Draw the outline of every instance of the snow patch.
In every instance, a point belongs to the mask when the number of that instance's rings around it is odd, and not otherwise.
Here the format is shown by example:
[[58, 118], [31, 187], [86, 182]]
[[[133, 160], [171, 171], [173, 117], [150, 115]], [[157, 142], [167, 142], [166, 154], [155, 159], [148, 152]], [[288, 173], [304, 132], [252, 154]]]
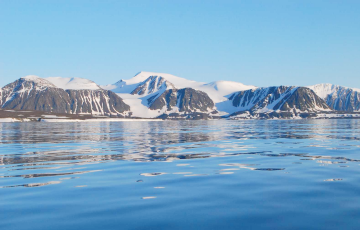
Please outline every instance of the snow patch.
[[74, 90], [79, 90], [86, 89], [93, 90], [97, 90], [101, 89], [96, 83], [90, 80], [82, 78], [72, 78], [54, 77], [47, 77], [49, 78], [44, 78], [53, 84], [58, 88], [64, 89], [65, 90], [69, 89]]

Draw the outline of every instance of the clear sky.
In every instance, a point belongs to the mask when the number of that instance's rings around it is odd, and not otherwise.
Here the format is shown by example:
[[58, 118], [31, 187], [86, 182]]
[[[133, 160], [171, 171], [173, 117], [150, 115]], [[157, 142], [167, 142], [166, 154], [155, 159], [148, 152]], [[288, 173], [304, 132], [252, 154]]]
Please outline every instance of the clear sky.
[[88, 78], [99, 84], [110, 84], [122, 79], [130, 78], [140, 71], [163, 72], [198, 81], [230, 80], [258, 86], [281, 85], [310, 85], [320, 83], [330, 83], [360, 88], [360, 1], [332, 0], [325, 1], [317, 0], [264, 0], [238, 1], [220, 0], [216, 1], [176, 0], [159, 1], [131, 0], [127, 1], [113, 0], [42, 0], [0, 0], [0, 86], [4, 85], [26, 75], [74, 77]]

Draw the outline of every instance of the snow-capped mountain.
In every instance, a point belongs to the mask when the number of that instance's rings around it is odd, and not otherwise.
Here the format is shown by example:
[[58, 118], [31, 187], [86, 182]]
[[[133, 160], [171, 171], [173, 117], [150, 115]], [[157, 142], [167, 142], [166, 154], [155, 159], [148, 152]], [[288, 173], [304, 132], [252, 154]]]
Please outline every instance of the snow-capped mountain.
[[4, 105], [5, 103], [10, 101], [17, 95], [22, 95], [26, 93], [34, 90], [37, 91], [42, 91], [47, 89], [48, 88], [56, 88], [56, 86], [46, 80], [34, 75], [28, 75], [28, 76], [21, 78], [16, 81], [5, 86], [0, 90], [1, 97], [0, 98], [0, 105]]
[[199, 85], [205, 84], [194, 81], [188, 80], [184, 78], [182, 78], [169, 74], [164, 73], [146, 72], [142, 71], [137, 74], [133, 77], [127, 80], [121, 80], [116, 83], [112, 85], [108, 85], [102, 86], [101, 87], [108, 90], [111, 90], [116, 93], [130, 93], [134, 91], [139, 85], [142, 85], [147, 81], [151, 79], [156, 79], [156, 81], [166, 81], [170, 83], [176, 88], [180, 89], [181, 88], [186, 88], [188, 87], [195, 88]]
[[[217, 81], [209, 83], [199, 82], [189, 80], [175, 76], [170, 74], [150, 72], [140, 72], [132, 78], [128, 80], [121, 80], [112, 85], [101, 86], [102, 88], [110, 90], [116, 93], [122, 98], [124, 99], [125, 103], [129, 104], [134, 116], [143, 117], [155, 117], [159, 116], [159, 111], [155, 113], [152, 109], [148, 110], [151, 106], [148, 99], [158, 97], [163, 94], [168, 90], [175, 89], [171, 92], [179, 92], [176, 90], [190, 88], [196, 90], [193, 95], [198, 94], [200, 98], [203, 94], [199, 92], [204, 92], [217, 107], [217, 104], [228, 100], [228, 96], [233, 93], [239, 91], [257, 88], [254, 86], [249, 86], [241, 83], [229, 81]], [[227, 108], [224, 107], [220, 114], [228, 114]], [[160, 114], [164, 113], [168, 110], [161, 111]], [[206, 102], [207, 99], [203, 98]]]
[[144, 81], [138, 84], [136, 88], [131, 92], [132, 95], [136, 94], [141, 95], [147, 95], [151, 94], [155, 92], [162, 91], [169, 89], [175, 89], [175, 86], [170, 82], [164, 79], [163, 77], [159, 76], [151, 76]]
[[233, 113], [245, 111], [249, 111], [253, 113], [289, 112], [295, 114], [300, 113], [304, 113], [324, 111], [330, 111], [330, 109], [324, 101], [310, 89], [305, 87], [285, 86], [275, 86], [273, 87], [264, 87], [250, 90], [242, 91], [235, 93], [230, 96], [228, 101], [223, 103], [226, 106], [231, 108]]
[[121, 80], [114, 84], [101, 87], [91, 80], [80, 78], [66, 78], [56, 77], [42, 78], [32, 75], [21, 78], [0, 89], [0, 108], [4, 109], [27, 110], [35, 110], [56, 113], [103, 115], [122, 117], [159, 118], [204, 119], [213, 117], [264, 118], [287, 118], [312, 117], [317, 114], [340, 113], [335, 111], [343, 111], [347, 112], [360, 111], [360, 90], [328, 84], [322, 84], [306, 87], [287, 86], [257, 87], [236, 82], [226, 81], [218, 81], [207, 83], [192, 81], [169, 74], [150, 72], [140, 72], [132, 78], [125, 80]]
[[[174, 88], [178, 89], [187, 88], [191, 88], [202, 91], [208, 94], [215, 103], [227, 100], [226, 96], [234, 92], [256, 88], [255, 86], [245, 85], [241, 83], [237, 82], [229, 81], [217, 81], [209, 83], [199, 82], [189, 80], [182, 78], [169, 74], [164, 73], [146, 72], [140, 72], [132, 78], [128, 80], [121, 80], [116, 83], [112, 85], [100, 86], [104, 89], [111, 90], [116, 93], [131, 93], [140, 92], [142, 93], [135, 93], [145, 96], [149, 94], [154, 93], [159, 90], [170, 89]], [[164, 88], [163, 84], [167, 85]]]
[[325, 100], [328, 106], [333, 109], [339, 111], [348, 111], [346, 112], [360, 111], [360, 89], [351, 88], [330, 84], [316, 84], [318, 85], [308, 86], [308, 88], [312, 89], [315, 93]]
[[[90, 89], [67, 89], [65, 90], [57, 86], [48, 80], [31, 75], [17, 80], [14, 82], [7, 85], [1, 89], [0, 104], [1, 108], [5, 109], [28, 110], [35, 110], [58, 113], [83, 114], [109, 115], [122, 116], [127, 116], [130, 109], [119, 96], [112, 92], [107, 90], [99, 89], [94, 90]], [[62, 79], [57, 79], [58, 82], [72, 82]], [[78, 82], [90, 82], [86, 80], [77, 79]], [[71, 86], [76, 88], [76, 85]]]

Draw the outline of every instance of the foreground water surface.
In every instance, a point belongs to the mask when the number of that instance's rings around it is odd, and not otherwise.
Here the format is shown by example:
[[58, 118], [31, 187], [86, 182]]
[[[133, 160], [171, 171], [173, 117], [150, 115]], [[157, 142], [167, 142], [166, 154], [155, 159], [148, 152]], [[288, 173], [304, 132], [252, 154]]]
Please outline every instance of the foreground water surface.
[[56, 123], [0, 123], [0, 229], [212, 229], [359, 229], [360, 222], [360, 120], [313, 120], [223, 121], [160, 121]]

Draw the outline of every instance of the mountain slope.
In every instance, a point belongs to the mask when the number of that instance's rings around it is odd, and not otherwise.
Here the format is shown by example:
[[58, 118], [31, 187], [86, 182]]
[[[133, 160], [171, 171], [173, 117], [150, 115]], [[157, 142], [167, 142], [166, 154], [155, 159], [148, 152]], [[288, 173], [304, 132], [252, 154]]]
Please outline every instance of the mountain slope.
[[317, 85], [309, 86], [308, 88], [312, 89], [315, 93], [325, 100], [328, 106], [333, 109], [339, 111], [344, 111], [349, 112], [360, 111], [360, 89], [351, 88], [330, 84], [319, 84]]
[[84, 89], [80, 90], [65, 90], [57, 87], [47, 80], [34, 76], [23, 77], [14, 82], [7, 85], [1, 89], [1, 97], [0, 106], [4, 109], [29, 110], [35, 110], [58, 113], [85, 114], [111, 115], [126, 116], [131, 108], [125, 104], [121, 98], [113, 92], [101, 89], [97, 90]]
[[185, 88], [179, 90], [175, 89], [171, 89], [166, 91], [160, 95], [155, 95], [147, 99], [149, 105], [149, 109], [154, 110], [162, 110], [165, 106], [166, 111], [175, 112], [212, 112], [214, 109], [214, 104], [207, 94], [201, 91], [196, 90], [189, 88]]
[[251, 90], [241, 91], [233, 94], [229, 97], [229, 101], [227, 102], [227, 106], [232, 106], [233, 112], [248, 111], [255, 113], [267, 113], [276, 111], [283, 112], [299, 113], [304, 112], [309, 112], [326, 111], [330, 110], [325, 101], [318, 96], [310, 88], [302, 87], [275, 86], [273, 87], [268, 87], [255, 89]]

